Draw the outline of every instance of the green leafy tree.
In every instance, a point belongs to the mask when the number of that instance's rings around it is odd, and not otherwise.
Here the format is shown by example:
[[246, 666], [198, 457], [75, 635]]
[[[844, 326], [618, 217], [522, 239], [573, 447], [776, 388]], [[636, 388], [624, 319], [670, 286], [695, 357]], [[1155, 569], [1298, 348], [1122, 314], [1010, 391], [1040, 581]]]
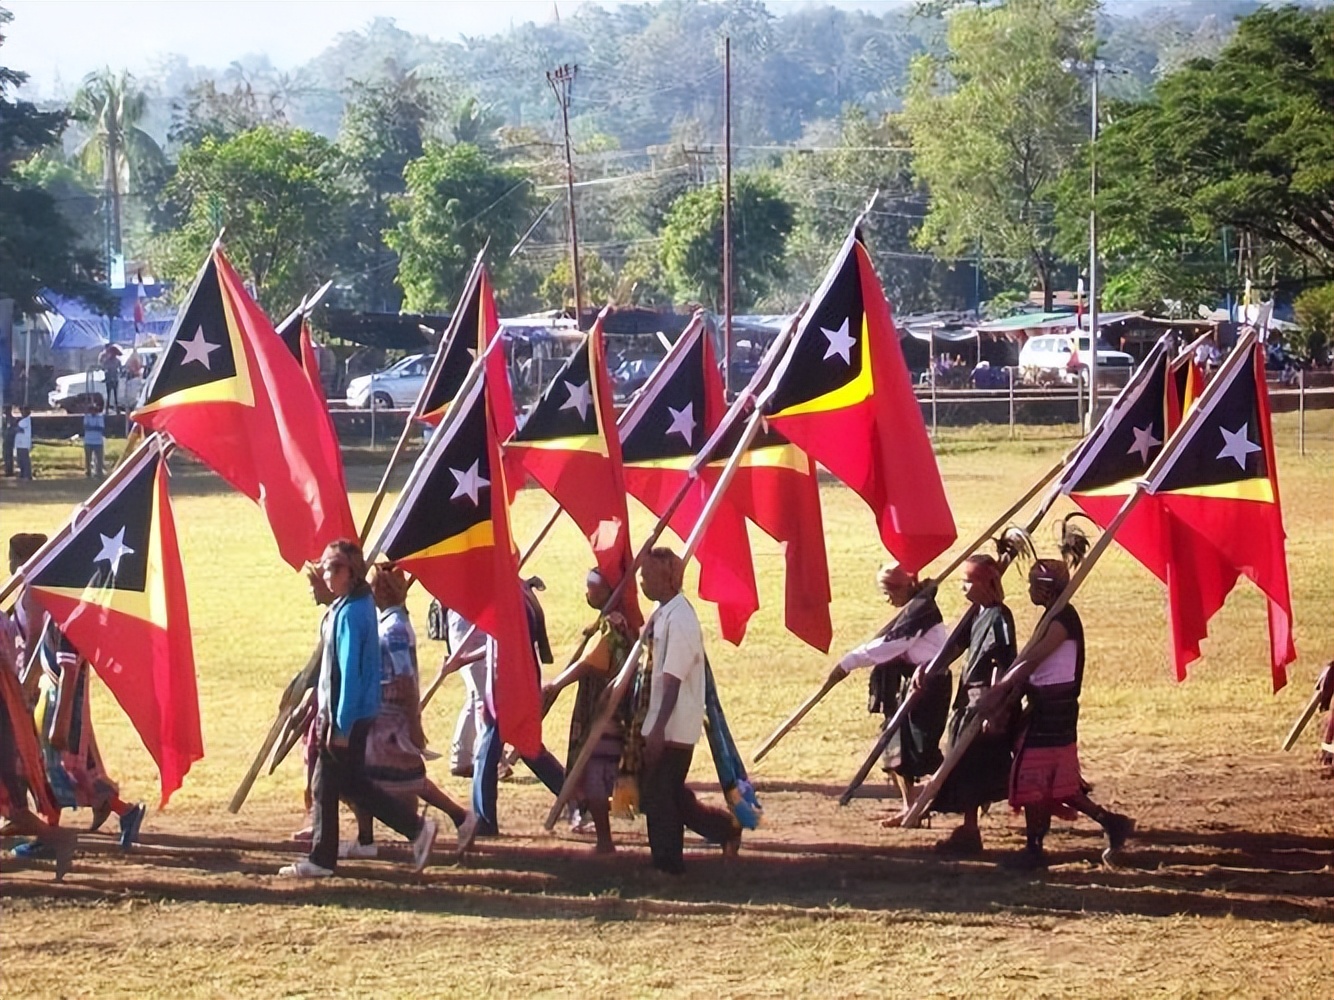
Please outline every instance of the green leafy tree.
[[[762, 174], [744, 173], [736, 176], [733, 186], [733, 306], [738, 312], [755, 306], [787, 276], [785, 261], [787, 238], [794, 225], [795, 211], [773, 180]], [[665, 218], [659, 257], [678, 298], [697, 302], [717, 311], [722, 305], [723, 198], [721, 186], [713, 185], [683, 194], [672, 205]]]
[[960, 8], [947, 19], [946, 54], [918, 56], [912, 66], [904, 119], [912, 140], [914, 174], [930, 193], [930, 205], [917, 239], [922, 247], [956, 258], [978, 252], [994, 261], [1009, 261], [1015, 275], [1029, 274], [1050, 309], [1056, 260], [1052, 197], [1054, 183], [1068, 167], [1087, 131], [1083, 81], [1064, 67], [1068, 60], [1085, 59], [1092, 39], [1097, 0], [1009, 0], [1001, 5]]
[[432, 85], [417, 73], [403, 73], [393, 66], [386, 66], [382, 75], [370, 82], [355, 82], [348, 88], [348, 99], [339, 133], [339, 145], [346, 157], [353, 195], [349, 252], [346, 262], [346, 299], [380, 311], [396, 311], [401, 303], [401, 293], [396, 282], [398, 257], [385, 243], [384, 234], [393, 224], [391, 201], [404, 192], [406, 165], [422, 156], [427, 127], [438, 97]]
[[[0, 298], [13, 298], [20, 312], [35, 310], [37, 292], [43, 288], [81, 297], [96, 306], [109, 306], [109, 296], [96, 281], [96, 256], [80, 245], [79, 236], [50, 191], [44, 189], [42, 170], [27, 163], [45, 151], [55, 151], [68, 116], [62, 111], [42, 111], [30, 102], [11, 99], [11, 92], [25, 82], [25, 74], [0, 65], [0, 221]], [[12, 18], [10, 12], [0, 7], [0, 44], [4, 44], [3, 28]]]
[[[580, 251], [582, 289], [585, 309], [599, 309], [610, 303], [618, 303], [616, 276], [603, 259], [597, 253]], [[568, 253], [557, 262], [540, 286], [540, 297], [547, 308], [572, 308], [574, 304], [573, 281]]]
[[[1160, 80], [1146, 103], [1114, 105], [1097, 144], [1099, 226], [1114, 304], [1142, 305], [1167, 297], [1214, 301], [1245, 277], [1258, 280], [1260, 270], [1284, 280], [1334, 277], [1334, 50], [1334, 8], [1265, 8], [1244, 19], [1217, 60], [1198, 59]], [[1064, 246], [1076, 245], [1088, 207], [1086, 160], [1063, 182], [1059, 220]], [[1223, 243], [1225, 227], [1231, 248], [1242, 247], [1242, 275], [1231, 274]]]
[[129, 72], [114, 73], [107, 69], [87, 76], [75, 95], [72, 106], [73, 117], [88, 133], [74, 154], [83, 169], [102, 184], [106, 200], [108, 246], [112, 253], [121, 253], [124, 218], [123, 202], [144, 172], [159, 169], [165, 159], [159, 145], [140, 125], [147, 107], [146, 95]]
[[226, 227], [225, 243], [230, 257], [242, 275], [253, 283], [261, 302], [271, 312], [283, 312], [333, 274], [349, 197], [341, 184], [343, 161], [336, 147], [324, 138], [305, 131], [262, 126], [225, 141], [210, 138], [182, 152], [169, 194], [184, 206], [184, 224], [166, 235], [164, 273], [186, 286], [204, 258], [221, 225]]
[[405, 294], [405, 307], [416, 312], [447, 307], [457, 299], [477, 252], [490, 240], [489, 263], [498, 285], [508, 266], [508, 253], [536, 214], [529, 176], [520, 168], [495, 165], [479, 148], [465, 143], [447, 147], [432, 143], [406, 169], [406, 194], [394, 204], [395, 226], [384, 233], [385, 243], [400, 254], [398, 281]]
[[1329, 344], [1334, 343], [1334, 281], [1306, 290], [1293, 301], [1294, 313], [1302, 335], [1295, 352], [1305, 360], [1327, 360]]

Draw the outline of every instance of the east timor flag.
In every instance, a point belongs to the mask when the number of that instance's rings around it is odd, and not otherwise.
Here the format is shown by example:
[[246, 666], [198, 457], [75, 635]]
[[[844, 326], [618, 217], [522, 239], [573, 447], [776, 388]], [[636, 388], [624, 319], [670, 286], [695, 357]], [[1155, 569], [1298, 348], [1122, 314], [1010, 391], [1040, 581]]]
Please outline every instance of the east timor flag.
[[483, 286], [481, 265], [470, 275], [458, 307], [458, 321], [451, 324], [452, 330], [439, 347], [440, 355], [434, 360], [427, 382], [423, 385], [416, 411], [420, 420], [432, 426], [438, 425], [450, 404], [461, 388], [472, 364], [490, 338], [483, 321], [498, 329], [494, 300], [483, 303], [483, 292], [489, 293], [489, 283]]
[[[817, 649], [827, 653], [833, 636], [830, 613], [831, 593], [816, 467], [810, 457], [770, 427], [761, 431], [741, 459], [728, 490], [728, 500], [736, 504], [750, 520], [781, 545], [785, 566], [785, 598], [784, 623], [790, 632]], [[730, 455], [736, 445], [725, 440], [719, 454]], [[745, 428], [738, 423], [737, 436]]]
[[147, 439], [116, 473], [116, 481], [75, 524], [71, 533], [25, 571], [25, 583], [77, 651], [92, 664], [126, 713], [160, 770], [162, 806], [182, 783], [193, 762], [204, 756], [188, 608], [160, 438]]
[[298, 310], [286, 318], [275, 330], [291, 355], [301, 367], [317, 397], [323, 402], [327, 402], [306, 314], [302, 311]]
[[[572, 518], [588, 538], [602, 576], [614, 587], [624, 577], [633, 560], [629, 537], [625, 482], [606, 358], [603, 328], [603, 312], [586, 338], [555, 375], [520, 427], [504, 447], [506, 468], [513, 471], [516, 487], [526, 474], [538, 482]], [[636, 629], [643, 624], [633, 579], [623, 592], [622, 611]]]
[[781, 433], [856, 492], [875, 512], [882, 542], [904, 568], [915, 573], [955, 540], [956, 530], [883, 289], [856, 231], [847, 239], [821, 285], [759, 402], [770, 422]]
[[[691, 463], [723, 418], [725, 408], [721, 375], [702, 320], [697, 317], [684, 331], [623, 414], [619, 426], [626, 488], [651, 511], [661, 517], [688, 479]], [[695, 551], [700, 564], [699, 595], [718, 606], [721, 634], [734, 645], [742, 641], [749, 618], [758, 608], [758, 595], [744, 514], [729, 498], [724, 498]], [[704, 508], [717, 477], [717, 469], [706, 464], [669, 521], [670, 528], [683, 539], [688, 538]]]
[[541, 723], [538, 669], [528, 628], [510, 530], [503, 468], [487, 397], [487, 379], [479, 378], [454, 404], [418, 460], [377, 546], [392, 563], [413, 574], [434, 597], [492, 637], [497, 645], [496, 671], [491, 694], [502, 737], [528, 756], [540, 752]]
[[1243, 341], [1206, 387], [1174, 437], [1171, 453], [1154, 469], [1148, 487], [1151, 499], [1172, 521], [1172, 553], [1168, 561], [1169, 589], [1172, 593], [1175, 658], [1179, 675], [1200, 653], [1200, 642], [1207, 634], [1207, 625], [1241, 575], [1249, 578], [1267, 597], [1273, 686], [1276, 691], [1286, 683], [1286, 666], [1297, 658], [1292, 635], [1292, 614], [1283, 522], [1265, 371], [1264, 345], [1253, 336]]
[[213, 249], [175, 322], [170, 338], [133, 419], [149, 430], [162, 431], [263, 508], [283, 559], [294, 567], [316, 560], [330, 541], [357, 536], [348, 503], [340, 451], [329, 420], [311, 418], [324, 403], [263, 312], [251, 298], [219, 247]]

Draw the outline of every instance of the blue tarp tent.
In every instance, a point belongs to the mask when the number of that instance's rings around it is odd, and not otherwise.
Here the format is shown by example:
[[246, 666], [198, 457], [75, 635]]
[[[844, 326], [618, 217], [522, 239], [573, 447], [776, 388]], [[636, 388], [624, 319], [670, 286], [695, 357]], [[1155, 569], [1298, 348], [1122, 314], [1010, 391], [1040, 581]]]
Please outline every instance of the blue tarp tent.
[[165, 287], [159, 283], [143, 285], [145, 320], [136, 327], [134, 319], [135, 303], [141, 286], [136, 282], [111, 291], [116, 297], [117, 312], [109, 317], [97, 312], [80, 299], [63, 296], [45, 289], [40, 296], [63, 321], [52, 342], [52, 350], [87, 349], [100, 346], [108, 341], [132, 346], [138, 337], [149, 335], [161, 337], [169, 333], [175, 316], [175, 309], [162, 309], [160, 299]]

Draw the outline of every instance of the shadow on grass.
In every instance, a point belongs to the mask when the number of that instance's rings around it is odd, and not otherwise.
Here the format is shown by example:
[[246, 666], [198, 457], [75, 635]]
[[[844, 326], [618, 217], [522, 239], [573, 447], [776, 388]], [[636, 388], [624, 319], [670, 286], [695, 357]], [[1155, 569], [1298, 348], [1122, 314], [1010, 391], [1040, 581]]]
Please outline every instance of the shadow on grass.
[[87, 838], [72, 876], [60, 885], [34, 870], [31, 877], [6, 879], [0, 897], [80, 903], [140, 897], [169, 902], [229, 905], [309, 905], [539, 920], [583, 918], [630, 920], [659, 915], [846, 918], [915, 921], [989, 919], [1005, 914], [1057, 919], [1087, 915], [1228, 917], [1261, 921], [1334, 923], [1334, 906], [1329, 897], [1329, 842], [1284, 834], [1196, 834], [1151, 830], [1126, 855], [1123, 868], [1097, 866], [1098, 844], [1083, 848], [1078, 837], [1061, 837], [1048, 872], [1016, 874], [996, 865], [1007, 852], [989, 851], [977, 861], [946, 861], [924, 846], [877, 847], [857, 844], [748, 842], [740, 857], [725, 863], [712, 848], [687, 851], [687, 874], [678, 880], [649, 871], [642, 836], [621, 837], [621, 851], [612, 858], [591, 858], [586, 843], [501, 840], [483, 842], [465, 862], [451, 865], [447, 851], [438, 848], [434, 866], [419, 877], [406, 870], [406, 849], [398, 844], [382, 850], [382, 860], [343, 864], [338, 879], [298, 884], [276, 877], [276, 867], [300, 853], [292, 843], [154, 836], [128, 856], [106, 838]]

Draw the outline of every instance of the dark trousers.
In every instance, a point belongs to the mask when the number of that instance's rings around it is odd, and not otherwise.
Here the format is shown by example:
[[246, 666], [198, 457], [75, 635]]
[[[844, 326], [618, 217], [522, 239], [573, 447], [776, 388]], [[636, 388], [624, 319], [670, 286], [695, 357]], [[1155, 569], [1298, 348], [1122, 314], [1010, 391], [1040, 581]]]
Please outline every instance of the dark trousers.
[[729, 811], [703, 805], [685, 785], [695, 748], [667, 745], [655, 765], [644, 772], [641, 793], [641, 805], [646, 816], [653, 866], [660, 870], [680, 875], [684, 870], [683, 857], [684, 831], [687, 827], [708, 841], [721, 844], [734, 835], [736, 828]]
[[[479, 832], [489, 835], [498, 834], [497, 802], [498, 796], [498, 768], [502, 756], [503, 744], [496, 721], [487, 717], [477, 744], [473, 762], [474, 772], [472, 782], [472, 809], [479, 821]], [[538, 756], [521, 758], [553, 795], [560, 796], [565, 776], [563, 766], [544, 746]]]
[[31, 457], [30, 449], [17, 449], [16, 452], [18, 468], [18, 478], [28, 480], [32, 480]]
[[372, 720], [362, 720], [354, 724], [346, 746], [329, 746], [319, 752], [312, 779], [312, 792], [315, 802], [312, 849], [308, 857], [312, 863], [333, 870], [337, 864], [339, 840], [339, 800], [362, 809], [409, 840], [415, 839], [421, 829], [421, 820], [413, 807], [385, 793], [364, 775], [365, 745]]
[[15, 442], [13, 438], [7, 435], [3, 439], [3, 474], [7, 477], [13, 477], [15, 474]]

